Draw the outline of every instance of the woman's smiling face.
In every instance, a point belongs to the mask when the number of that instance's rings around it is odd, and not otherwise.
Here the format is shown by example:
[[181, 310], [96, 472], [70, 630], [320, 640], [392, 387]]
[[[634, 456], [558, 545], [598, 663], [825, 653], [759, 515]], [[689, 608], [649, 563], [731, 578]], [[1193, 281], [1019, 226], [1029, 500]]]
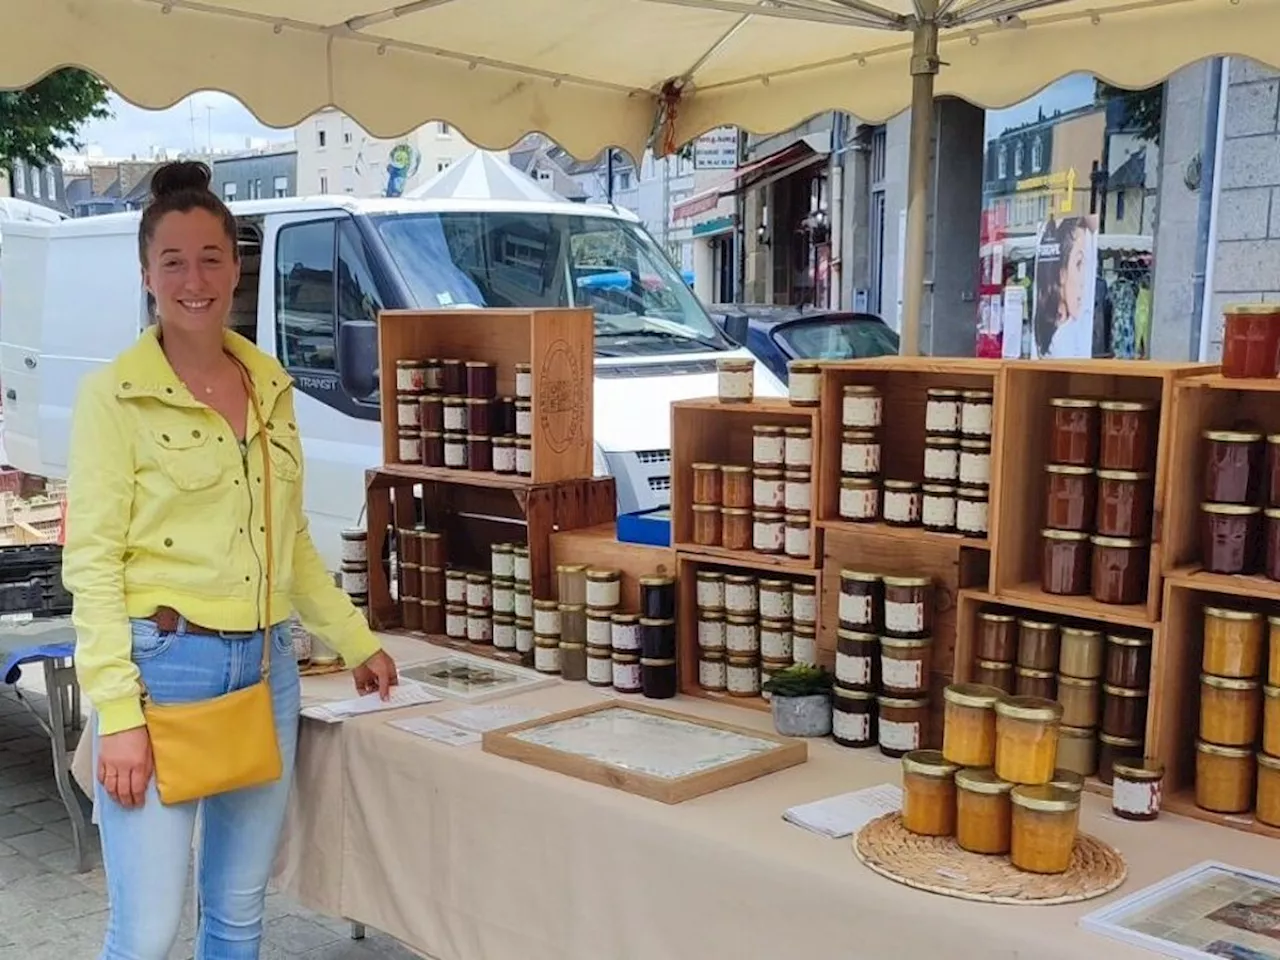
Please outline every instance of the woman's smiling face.
[[1087, 276], [1086, 262], [1087, 232], [1083, 227], [1077, 227], [1071, 234], [1070, 252], [1061, 267], [1061, 293], [1064, 312], [1068, 318], [1078, 318], [1082, 314], [1085, 300]]
[[197, 207], [188, 211], [167, 213], [158, 222], [148, 248], [144, 279], [147, 288], [155, 298], [157, 313], [166, 327], [182, 329], [194, 333], [213, 327], [221, 329], [230, 313], [233, 295], [239, 279], [239, 265], [236, 259], [234, 243], [221, 220], [209, 211]]

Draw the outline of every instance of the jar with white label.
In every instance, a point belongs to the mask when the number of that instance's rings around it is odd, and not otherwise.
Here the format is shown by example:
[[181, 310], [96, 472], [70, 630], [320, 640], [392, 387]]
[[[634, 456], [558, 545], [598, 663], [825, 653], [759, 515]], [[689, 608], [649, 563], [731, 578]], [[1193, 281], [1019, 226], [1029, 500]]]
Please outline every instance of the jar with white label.
[[528, 477], [533, 475], [533, 455], [531, 442], [529, 438], [517, 437], [515, 441], [515, 453], [516, 475]]
[[726, 688], [730, 697], [753, 697], [760, 695], [760, 674], [758, 657], [754, 656], [735, 657], [730, 655], [727, 659], [726, 676]]
[[717, 378], [718, 398], [721, 403], [739, 403], [750, 402], [754, 397], [754, 378], [755, 360], [748, 358], [725, 358], [717, 361]]
[[614, 609], [620, 604], [621, 571], [614, 569], [591, 568], [586, 571], [586, 603], [588, 607], [600, 609]]
[[843, 388], [842, 421], [843, 426], [849, 428], [874, 429], [881, 425], [882, 415], [882, 397], [877, 387], [869, 385], [848, 385]]
[[641, 648], [641, 632], [638, 615], [631, 613], [616, 613], [612, 616], [611, 647], [615, 653], [620, 652], [628, 653], [634, 651], [637, 655]]
[[926, 406], [925, 427], [926, 433], [938, 435], [959, 435], [961, 424], [961, 390], [951, 388], [929, 388], [926, 393]]
[[752, 427], [753, 441], [753, 465], [757, 470], [782, 468], [784, 462], [785, 446], [783, 427], [774, 425], [757, 424]]
[[344, 562], [341, 566], [341, 582], [343, 591], [350, 595], [363, 595], [368, 593], [368, 565], [364, 562]]
[[559, 605], [555, 600], [535, 600], [534, 605], [534, 623], [535, 633], [541, 637], [554, 637], [558, 639], [561, 633], [561, 621]]
[[516, 433], [517, 437], [528, 438], [532, 436], [533, 423], [532, 406], [531, 402], [526, 400], [516, 400], [514, 404]]
[[981, 439], [965, 439], [960, 442], [959, 466], [958, 475], [961, 484], [973, 486], [988, 486], [990, 482], [991, 445], [989, 440]]
[[844, 689], [837, 687], [833, 692], [832, 737], [835, 742], [845, 747], [864, 748], [874, 745], [876, 738], [875, 711], [875, 696], [868, 692]]
[[398, 433], [398, 440], [397, 453], [399, 462], [409, 464], [421, 464], [422, 460], [421, 451], [421, 435], [415, 428], [401, 429]]
[[882, 575], [874, 572], [844, 568], [840, 572], [838, 611], [839, 628], [857, 632], [874, 632], [878, 627], [883, 601]]
[[517, 618], [533, 620], [533, 599], [530, 585], [516, 582], [514, 588], [514, 612]]
[[812, 407], [819, 405], [821, 377], [819, 364], [806, 360], [793, 360], [788, 363], [788, 395], [791, 406]]
[[954, 531], [956, 509], [955, 486], [947, 484], [923, 484], [922, 491], [921, 523], [924, 528], [933, 532], [948, 533]]
[[400, 428], [408, 428], [415, 429], [421, 427], [420, 404], [421, 393], [415, 392], [398, 392], [397, 397], [397, 423]]
[[639, 656], [634, 654], [614, 652], [613, 657], [613, 686], [616, 691], [622, 693], [640, 693], [642, 689], [642, 675]]
[[773, 555], [784, 553], [785, 547], [785, 518], [783, 512], [776, 510], [756, 510], [753, 516], [753, 549], [758, 552]]
[[546, 638], [535, 635], [534, 656], [534, 667], [538, 672], [546, 674], [561, 674], [561, 653], [559, 640], [554, 638]]
[[753, 485], [753, 505], [756, 510], [781, 510], [785, 502], [785, 478], [782, 470], [771, 469], [755, 471]]
[[422, 392], [425, 388], [425, 362], [420, 360], [400, 358], [395, 361], [396, 375], [396, 390], [400, 392]]
[[341, 562], [367, 564], [367, 532], [361, 528], [346, 528], [341, 531]]
[[895, 480], [885, 480], [883, 490], [883, 519], [887, 525], [899, 527], [920, 526], [922, 510], [922, 495], [921, 484], [913, 481]]
[[796, 624], [815, 625], [817, 621], [817, 593], [815, 584], [811, 582], [797, 582], [792, 584], [792, 619]]
[[523, 656], [532, 652], [534, 648], [534, 631], [531, 619], [516, 618], [515, 624], [516, 651]]
[[890, 636], [906, 638], [931, 636], [933, 626], [934, 598], [933, 582], [931, 578], [922, 576], [883, 576], [884, 632]]
[[466, 420], [466, 410], [465, 399], [461, 397], [446, 397], [443, 401], [443, 433], [465, 433], [467, 425]]
[[492, 588], [489, 576], [485, 574], [467, 574], [467, 606], [475, 608], [490, 608], [493, 604]]
[[905, 638], [882, 636], [879, 641], [880, 657], [880, 688], [886, 694], [896, 696], [920, 696], [928, 694], [933, 642], [932, 638]]
[[784, 493], [784, 506], [787, 512], [795, 512], [799, 511], [808, 512], [812, 510], [812, 484], [811, 471], [807, 469], [787, 470], [784, 475], [785, 488]]
[[515, 371], [515, 396], [520, 399], [531, 399], [533, 392], [533, 384], [532, 365], [528, 363], [518, 363], [514, 365]]
[[514, 579], [519, 584], [531, 584], [531, 565], [528, 544], [516, 544], [513, 548]]
[[789, 620], [763, 620], [759, 621], [759, 652], [762, 659], [791, 661], [793, 654], [792, 624]]
[[840, 482], [839, 513], [842, 519], [858, 522], [874, 522], [879, 519], [880, 507], [880, 489], [878, 481], [872, 479], [844, 476]]
[[788, 511], [786, 515], [784, 535], [784, 551], [788, 557], [800, 559], [809, 557], [812, 551], [812, 533], [811, 514], [807, 511]]
[[491, 611], [487, 608], [467, 607], [467, 638], [469, 642], [479, 644], [491, 644], [493, 639]]
[[491, 571], [494, 579], [514, 580], [514, 564], [513, 543], [494, 543], [491, 548]]
[[502, 474], [514, 474], [516, 470], [516, 449], [514, 439], [509, 437], [494, 437], [491, 444], [492, 448], [492, 464], [494, 472]]
[[972, 486], [962, 486], [957, 490], [956, 501], [956, 530], [966, 536], [979, 537], [986, 537], [988, 533], [988, 491], [986, 487]]
[[768, 579], [762, 578], [759, 582], [759, 615], [762, 620], [791, 620], [793, 611], [792, 596], [792, 585], [790, 581], [781, 579]]
[[703, 690], [722, 692], [726, 690], [727, 682], [727, 664], [725, 656], [722, 652], [703, 650], [699, 658], [699, 685]]
[[724, 608], [728, 614], [747, 614], [756, 615], [758, 611], [758, 597], [757, 578], [751, 575], [733, 574], [726, 574], [724, 578], [725, 594]]
[[760, 652], [760, 644], [759, 623], [753, 615], [738, 615], [730, 614], [725, 619], [725, 650], [732, 656], [750, 654], [755, 655]]
[[508, 615], [494, 614], [492, 621], [492, 642], [495, 649], [514, 651], [516, 647], [516, 636], [515, 617]]
[[586, 679], [589, 685], [597, 687], [611, 687], [613, 682], [613, 668], [612, 653], [608, 647], [600, 648], [595, 648], [588, 646], [586, 653]]
[[957, 479], [959, 470], [959, 442], [955, 437], [937, 436], [927, 436], [925, 441], [923, 473], [926, 481], [953, 482]]
[[764, 689], [767, 682], [780, 672], [792, 666], [793, 662], [791, 659], [771, 660], [762, 657], [760, 661], [761, 697], [766, 701], [770, 701], [772, 697], [772, 692]]
[[992, 432], [993, 392], [989, 390], [966, 390], [962, 392], [961, 433], [968, 437], [977, 437], [990, 438]]
[[492, 610], [496, 614], [515, 616], [515, 586], [513, 581], [494, 578], [492, 586]]
[[466, 435], [461, 433], [446, 433], [444, 437], [444, 466], [453, 469], [466, 469], [468, 463], [467, 456], [467, 446]]
[[841, 462], [841, 474], [848, 477], [871, 478], [879, 475], [881, 467], [881, 444], [875, 431], [861, 430], [845, 430], [842, 435]]
[[877, 696], [877, 728], [879, 748], [883, 755], [898, 758], [921, 747], [927, 732], [929, 720], [929, 698], [904, 698], [888, 696]]
[[718, 571], [698, 570], [696, 574], [696, 605], [701, 610], [720, 610], [724, 608], [725, 602], [725, 591], [724, 574]]
[[611, 650], [612, 644], [612, 611], [608, 609], [600, 609], [588, 608], [586, 615], [586, 643], [588, 647], [601, 647], [607, 650]]
[[720, 611], [703, 610], [699, 614], [697, 635], [700, 649], [704, 650], [721, 651], [725, 650], [727, 645], [727, 625], [725, 615]]
[[813, 624], [805, 624], [793, 621], [792, 640], [793, 649], [792, 654], [794, 662], [816, 665], [818, 661], [817, 639], [816, 628]]
[[837, 633], [837, 647], [835, 663], [835, 680], [841, 689], [875, 692], [875, 665], [879, 652], [879, 642], [877, 634], [839, 629]]
[[812, 468], [812, 433], [810, 427], [786, 427], [784, 431], [784, 465], [788, 470], [799, 469], [808, 470]]
[[466, 606], [451, 604], [446, 606], [446, 636], [452, 640], [465, 640], [467, 635], [468, 623]]

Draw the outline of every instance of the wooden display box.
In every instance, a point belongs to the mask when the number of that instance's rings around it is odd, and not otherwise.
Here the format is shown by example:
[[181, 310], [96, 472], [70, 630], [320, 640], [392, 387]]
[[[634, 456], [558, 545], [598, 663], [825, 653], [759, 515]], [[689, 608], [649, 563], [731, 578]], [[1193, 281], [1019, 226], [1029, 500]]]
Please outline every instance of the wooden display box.
[[[676, 550], [719, 556], [732, 563], [758, 564], [790, 570], [813, 570], [821, 557], [820, 532], [814, 520], [816, 513], [811, 511], [810, 531], [811, 551], [808, 558], [800, 558], [700, 545], [693, 542], [693, 463], [705, 462], [751, 467], [753, 462], [753, 426], [760, 425], [789, 427], [809, 426], [813, 442], [813, 463], [818, 464], [820, 455], [819, 425], [817, 409], [793, 406], [785, 399], [758, 398], [749, 403], [721, 403], [715, 398], [672, 402], [672, 469], [672, 543]], [[817, 490], [816, 473], [811, 473], [814, 495]]]
[[[524, 478], [495, 474], [478, 474], [530, 485], [591, 478], [594, 470], [593, 436], [594, 317], [591, 309], [507, 309], [455, 310], [432, 311], [384, 311], [379, 318], [379, 361], [383, 458], [385, 465], [398, 464], [396, 392], [396, 361], [400, 359], [454, 358], [496, 363], [498, 396], [515, 396], [515, 363], [531, 363], [533, 383], [532, 408], [532, 477]], [[441, 479], [441, 471], [407, 465], [402, 469], [419, 471], [422, 479]], [[449, 477], [466, 471], [450, 470]]]
[[674, 576], [676, 571], [676, 554], [674, 549], [617, 541], [615, 523], [609, 522], [602, 525], [553, 533], [550, 539], [552, 576], [560, 564], [585, 564], [589, 567], [619, 570], [622, 575], [620, 587], [620, 612], [638, 612], [640, 608], [639, 578], [650, 575]]
[[[762, 696], [750, 697], [731, 696], [724, 692], [704, 690], [699, 683], [698, 610], [696, 588], [696, 573], [702, 569], [712, 569], [731, 574], [754, 575], [768, 579], [784, 579], [815, 584], [818, 609], [817, 637], [820, 645], [822, 633], [822, 574], [816, 570], [779, 569], [774, 565], [751, 557], [730, 561], [720, 556], [679, 552], [677, 558], [677, 667], [680, 692], [684, 695], [699, 697], [765, 711], [772, 710], [769, 701]], [[833, 666], [834, 654], [823, 658], [821, 648], [819, 659], [829, 670]]]
[[1154, 753], [1165, 765], [1163, 809], [1197, 819], [1280, 839], [1280, 829], [1259, 823], [1249, 814], [1223, 814], [1201, 809], [1195, 801], [1196, 744], [1199, 727], [1200, 679], [1204, 643], [1203, 608], [1207, 605], [1255, 608], [1267, 613], [1277, 613], [1276, 607], [1249, 601], [1244, 593], [1228, 595], [1200, 589], [1172, 578], [1165, 583], [1163, 641], [1158, 646], [1153, 660], [1152, 707], [1158, 706], [1157, 716], [1148, 724], [1155, 734], [1148, 742], [1154, 744]]
[[[995, 458], [999, 489], [1012, 494], [998, 499], [992, 528], [995, 545], [993, 564], [993, 592], [1007, 602], [1117, 624], [1147, 627], [1160, 619], [1165, 506], [1171, 460], [1169, 439], [1173, 431], [1174, 384], [1181, 378], [1205, 371], [1205, 365], [1095, 359], [1074, 361], [1011, 361], [1005, 362], [1001, 418], [1006, 438], [1001, 455]], [[1049, 461], [1051, 398], [1062, 396], [1155, 401], [1159, 407], [1153, 482], [1154, 515], [1146, 595], [1141, 603], [1126, 605], [1101, 604], [1090, 596], [1056, 596], [1041, 591], [1046, 479], [1045, 467]]]
[[[491, 547], [497, 542], [525, 542], [529, 543], [534, 599], [554, 598], [551, 536], [555, 531], [593, 527], [613, 520], [616, 509], [616, 488], [613, 478], [561, 482], [553, 485], [497, 487], [489, 478], [478, 478], [472, 486], [461, 482], [419, 482], [396, 469], [366, 472], [370, 623], [377, 630], [402, 628], [399, 604], [392, 596], [386, 559], [388, 527], [409, 528], [419, 521], [445, 533], [450, 566], [482, 572], [491, 571]], [[473, 652], [486, 653], [491, 649], [482, 645]]]
[[1179, 481], [1170, 485], [1165, 525], [1165, 548], [1162, 555], [1164, 572], [1201, 588], [1242, 596], [1252, 596], [1280, 602], [1280, 583], [1262, 575], [1236, 576], [1207, 573], [1201, 569], [1201, 509], [1204, 487], [1205, 445], [1202, 435], [1206, 430], [1223, 430], [1244, 427], [1267, 434], [1280, 433], [1280, 380], [1232, 380], [1215, 373], [1183, 379], [1175, 386], [1173, 426], [1170, 445], [1171, 472]]
[[856, 384], [877, 386], [882, 396], [884, 412], [880, 432], [881, 448], [881, 474], [884, 479], [923, 481], [927, 389], [936, 388], [991, 390], [993, 394], [992, 477], [989, 500], [991, 517], [1000, 491], [996, 463], [1002, 448], [1000, 408], [1002, 391], [1000, 382], [1001, 360], [888, 356], [855, 361], [824, 363], [822, 368], [821, 449], [815, 505], [822, 529], [868, 529], [899, 540], [962, 543], [987, 550], [991, 539], [930, 532], [921, 527], [901, 528], [882, 524], [853, 523], [842, 519], [839, 512], [843, 426], [843, 387]]

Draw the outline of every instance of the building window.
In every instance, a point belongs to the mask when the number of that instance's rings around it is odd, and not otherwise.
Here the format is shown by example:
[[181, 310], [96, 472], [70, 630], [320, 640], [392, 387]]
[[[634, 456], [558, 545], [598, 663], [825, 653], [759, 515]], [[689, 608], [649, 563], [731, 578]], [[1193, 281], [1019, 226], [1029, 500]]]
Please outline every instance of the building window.
[[57, 200], [57, 181], [55, 168], [47, 168], [45, 172], [46, 174], [46, 185], [47, 189], [46, 194], [49, 199], [53, 200]]
[[14, 195], [18, 197], [25, 196], [27, 192], [26, 173], [25, 163], [19, 161], [15, 161], [12, 166], [13, 186]]
[[276, 307], [277, 355], [286, 370], [329, 371], [335, 370], [334, 347], [335, 341], [334, 320], [335, 312], [334, 279], [335, 222], [326, 220], [287, 226], [280, 230], [277, 239], [276, 266]]
[[342, 188], [345, 193], [349, 194], [353, 194], [355, 190], [355, 183], [354, 168], [349, 165], [342, 167]]
[[1020, 141], [1015, 145], [1014, 162], [1014, 175], [1020, 177], [1022, 176], [1024, 168], [1024, 143]]
[[322, 127], [317, 127], [317, 145], [318, 149], [324, 149], [327, 144], [327, 131]]
[[1007, 145], [1002, 143], [999, 147], [997, 155], [997, 179], [1003, 179], [1008, 176], [1007, 169], [1008, 164]]
[[320, 171], [318, 175], [319, 187], [319, 194], [328, 194], [329, 190], [329, 183], [326, 171]]
[[1043, 144], [1041, 136], [1037, 136], [1032, 140], [1031, 155], [1031, 166], [1033, 171], [1038, 172], [1042, 169], [1043, 163]]
[[353, 141], [353, 134], [350, 128], [350, 121], [346, 118], [342, 118], [341, 125], [342, 138], [344, 145], [350, 145]]
[[40, 171], [37, 169], [32, 169], [30, 178], [31, 196], [35, 199], [40, 199], [42, 195]]
[[278, 176], [274, 178], [274, 189], [273, 196], [276, 198], [283, 198], [289, 196], [289, 180], [287, 176]]
[[224, 184], [223, 191], [223, 197], [224, 201], [228, 202], [235, 201], [237, 194], [237, 184], [234, 182], [228, 182]]

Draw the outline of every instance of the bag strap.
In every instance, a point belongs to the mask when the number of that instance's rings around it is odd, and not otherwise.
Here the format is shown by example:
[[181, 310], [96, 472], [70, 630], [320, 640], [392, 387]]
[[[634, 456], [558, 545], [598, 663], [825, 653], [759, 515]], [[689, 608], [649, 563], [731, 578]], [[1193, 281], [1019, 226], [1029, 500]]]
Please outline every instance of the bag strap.
[[273, 533], [271, 487], [271, 467], [268, 447], [270, 442], [255, 387], [244, 366], [236, 361], [258, 426], [258, 436], [261, 453], [263, 473], [263, 500], [265, 543], [266, 614], [263, 629], [263, 648], [261, 673], [264, 683], [269, 679], [272, 623], [271, 616], [271, 599], [273, 580]]

